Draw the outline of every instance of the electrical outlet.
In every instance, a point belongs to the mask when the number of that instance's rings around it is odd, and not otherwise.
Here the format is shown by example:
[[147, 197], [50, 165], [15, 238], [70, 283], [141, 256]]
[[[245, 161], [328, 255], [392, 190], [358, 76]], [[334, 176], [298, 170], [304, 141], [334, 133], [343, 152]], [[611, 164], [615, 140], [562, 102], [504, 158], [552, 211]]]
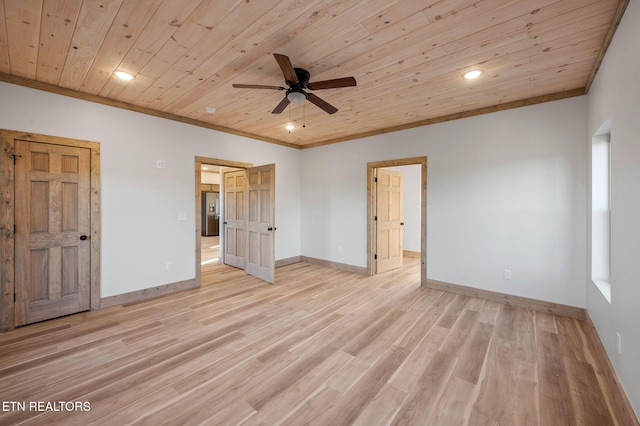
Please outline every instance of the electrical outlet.
[[338, 253], [342, 253], [342, 247], [340, 244], [338, 247]]
[[503, 274], [503, 278], [506, 280], [510, 280], [512, 277], [512, 271], [509, 269], [504, 269]]
[[187, 213], [185, 212], [178, 212], [178, 221], [187, 221]]
[[165, 267], [167, 271], [171, 271], [173, 268], [172, 261], [167, 261]]
[[166, 163], [165, 160], [156, 160], [156, 168], [160, 169], [164, 169], [166, 167]]
[[620, 354], [622, 353], [622, 340], [621, 336], [619, 332], [616, 332], [616, 343], [617, 353]]

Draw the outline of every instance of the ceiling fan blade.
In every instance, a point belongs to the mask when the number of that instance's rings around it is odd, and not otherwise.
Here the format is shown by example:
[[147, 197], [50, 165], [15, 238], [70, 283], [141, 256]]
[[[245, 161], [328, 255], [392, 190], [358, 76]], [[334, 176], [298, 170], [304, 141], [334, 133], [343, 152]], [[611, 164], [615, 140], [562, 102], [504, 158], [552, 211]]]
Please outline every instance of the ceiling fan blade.
[[354, 77], [345, 77], [341, 78], [310, 83], [308, 83], [307, 87], [312, 90], [317, 90], [335, 88], [348, 87], [358, 85]]
[[274, 53], [273, 55], [278, 63], [283, 73], [285, 80], [292, 83], [298, 83], [298, 79], [293, 66], [288, 56], [280, 54]]
[[289, 99], [285, 96], [283, 100], [278, 104], [272, 112], [274, 114], [278, 114], [282, 113], [289, 104], [290, 103]]
[[333, 114], [339, 110], [333, 106], [312, 93], [308, 93], [307, 96], [307, 100], [314, 104], [325, 111], [326, 112], [330, 114]]
[[232, 84], [232, 87], [237, 88], [258, 89], [264, 89], [281, 90], [285, 90], [285, 88], [280, 86], [261, 85], [247, 84]]

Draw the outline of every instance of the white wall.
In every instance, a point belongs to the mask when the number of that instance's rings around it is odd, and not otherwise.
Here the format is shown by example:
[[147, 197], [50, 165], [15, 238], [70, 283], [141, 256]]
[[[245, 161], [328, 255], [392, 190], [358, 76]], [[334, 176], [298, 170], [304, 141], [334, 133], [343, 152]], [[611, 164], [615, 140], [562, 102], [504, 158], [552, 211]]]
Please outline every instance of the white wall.
[[[300, 150], [293, 149], [133, 112], [0, 82], [0, 128], [101, 142], [102, 222], [102, 297], [109, 296], [195, 278], [195, 155], [256, 164], [276, 163], [276, 260], [300, 255]], [[177, 220], [178, 212], [188, 212], [188, 220], [182, 223]], [[155, 168], [155, 160], [165, 160], [166, 169]], [[173, 271], [165, 271], [166, 261], [173, 261]]]
[[[428, 155], [427, 223], [427, 275], [432, 279], [581, 307], [586, 307], [586, 176], [587, 172], [586, 121], [586, 97], [579, 97], [341, 143], [303, 150], [302, 234], [302, 255], [359, 266], [366, 266], [366, 163], [370, 162]], [[512, 269], [512, 280], [503, 279], [503, 269]]]
[[[591, 146], [591, 137], [605, 121], [611, 120], [611, 303], [609, 304], [592, 282], [588, 280], [588, 310], [620, 380], [637, 416], [640, 416], [640, 368], [637, 363], [640, 357], [640, 264], [638, 257], [640, 253], [640, 120], [640, 85], [636, 75], [640, 65], [640, 57], [637, 53], [640, 45], [640, 2], [630, 1], [628, 6], [599, 70], [588, 96], [588, 137], [584, 144]], [[622, 335], [622, 354], [617, 354], [615, 333]]]

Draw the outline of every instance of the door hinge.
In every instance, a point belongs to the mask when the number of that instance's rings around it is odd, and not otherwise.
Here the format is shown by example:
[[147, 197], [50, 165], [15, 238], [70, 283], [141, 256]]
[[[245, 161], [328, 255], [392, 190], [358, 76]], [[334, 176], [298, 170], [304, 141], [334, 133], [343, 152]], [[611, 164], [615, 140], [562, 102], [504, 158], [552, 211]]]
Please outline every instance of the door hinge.
[[377, 221], [377, 216], [374, 216], [374, 221]]
[[374, 183], [377, 183], [378, 182], [378, 178], [376, 176], [374, 179]]
[[14, 223], [13, 232], [15, 235], [17, 231], [17, 227]]
[[12, 154], [14, 166], [16, 163], [16, 159], [19, 157], [23, 157], [20, 155]]
[[377, 260], [377, 254], [374, 254], [374, 260]]
[[16, 298], [16, 294], [14, 291], [14, 298], [13, 296], [14, 302], [15, 304], [17, 299]]

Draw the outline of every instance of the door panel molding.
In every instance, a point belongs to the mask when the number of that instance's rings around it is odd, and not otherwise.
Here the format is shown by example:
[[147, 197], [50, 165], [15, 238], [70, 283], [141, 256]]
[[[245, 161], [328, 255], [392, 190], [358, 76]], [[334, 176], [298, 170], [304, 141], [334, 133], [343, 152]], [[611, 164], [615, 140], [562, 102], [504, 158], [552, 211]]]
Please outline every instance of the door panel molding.
[[374, 162], [367, 163], [367, 264], [366, 268], [368, 276], [377, 274], [375, 258], [377, 243], [375, 216], [376, 202], [375, 185], [374, 179], [376, 169], [410, 165], [421, 165], [421, 225], [420, 229], [421, 243], [421, 286], [426, 287], [427, 283], [427, 212], [426, 208], [427, 204], [427, 166], [428, 156], [416, 157]]
[[90, 233], [89, 237], [90, 251], [90, 310], [96, 310], [100, 308], [100, 267], [101, 233], [100, 178], [100, 144], [96, 142], [8, 130], [2, 129], [0, 133], [0, 204], [0, 273], [0, 331], [7, 331], [15, 328], [16, 313], [14, 300], [15, 294], [15, 235], [14, 231], [15, 219], [15, 187], [16, 181], [14, 161], [20, 161], [16, 149], [16, 140], [29, 142], [89, 149], [90, 155]]

